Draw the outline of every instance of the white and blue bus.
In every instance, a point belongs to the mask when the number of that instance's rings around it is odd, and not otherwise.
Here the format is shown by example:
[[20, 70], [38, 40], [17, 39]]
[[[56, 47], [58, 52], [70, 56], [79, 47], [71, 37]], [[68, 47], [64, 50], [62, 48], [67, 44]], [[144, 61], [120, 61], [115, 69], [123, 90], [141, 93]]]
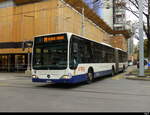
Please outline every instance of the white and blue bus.
[[60, 34], [56, 34], [44, 35], [35, 37], [34, 42], [33, 48], [32, 63], [32, 81], [35, 82], [43, 82], [47, 83], [51, 82], [56, 83], [69, 83], [73, 84], [87, 81], [85, 82], [91, 83], [95, 78], [107, 75], [113, 75], [120, 71], [124, 71], [126, 69], [127, 65], [127, 53], [124, 51], [120, 49], [116, 49], [106, 44], [97, 42], [72, 33], [58, 33]]

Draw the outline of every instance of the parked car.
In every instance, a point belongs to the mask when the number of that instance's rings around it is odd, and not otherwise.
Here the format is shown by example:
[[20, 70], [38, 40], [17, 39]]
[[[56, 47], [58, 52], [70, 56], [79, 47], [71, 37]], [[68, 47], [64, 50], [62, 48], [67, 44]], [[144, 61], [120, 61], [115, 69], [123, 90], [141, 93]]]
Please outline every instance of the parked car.
[[[148, 61], [146, 60], [144, 60], [144, 66], [148, 65]], [[137, 61], [137, 68], [139, 68], [139, 61]]]
[[133, 64], [133, 62], [132, 61], [128, 61], [128, 66], [132, 66]]
[[128, 66], [132, 66], [133, 64], [133, 62], [129, 62], [128, 65]]

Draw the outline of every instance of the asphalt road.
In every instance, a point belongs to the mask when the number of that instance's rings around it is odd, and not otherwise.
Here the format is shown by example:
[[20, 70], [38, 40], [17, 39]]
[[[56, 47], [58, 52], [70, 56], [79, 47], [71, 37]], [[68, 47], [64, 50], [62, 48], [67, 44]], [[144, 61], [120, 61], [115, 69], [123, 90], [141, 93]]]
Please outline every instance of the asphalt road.
[[[93, 83], [89, 85], [84, 83], [76, 85], [58, 85], [44, 84], [32, 83], [30, 77], [24, 77], [24, 75], [20, 73], [0, 73], [0, 112], [148, 112], [150, 109], [150, 81], [128, 80], [124, 78], [124, 74], [120, 74], [116, 76], [110, 77], [112, 76], [105, 77], [107, 78], [98, 79]], [[128, 71], [132, 69], [133, 68], [129, 68]]]

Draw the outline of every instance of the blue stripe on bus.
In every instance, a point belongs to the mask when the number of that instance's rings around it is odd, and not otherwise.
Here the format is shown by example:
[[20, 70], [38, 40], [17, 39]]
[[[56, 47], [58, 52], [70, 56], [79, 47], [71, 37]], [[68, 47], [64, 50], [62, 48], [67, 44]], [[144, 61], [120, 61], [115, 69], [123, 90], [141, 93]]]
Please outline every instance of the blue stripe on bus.
[[47, 83], [45, 82], [50, 82], [50, 81], [54, 83], [73, 83], [73, 84], [82, 82], [87, 80], [87, 75], [85, 74], [82, 75], [74, 76], [70, 79], [42, 79], [34, 78], [33, 77], [32, 82], [44, 82]]
[[97, 78], [102, 76], [111, 75], [112, 74], [112, 70], [106, 70], [108, 71], [103, 71], [94, 73], [94, 77]]
[[[84, 74], [80, 75], [74, 76], [70, 79], [42, 79], [34, 78], [33, 77], [32, 82], [43, 82], [48, 83], [46, 82], [60, 83], [69, 83], [74, 84], [82, 82], [87, 81], [87, 74]], [[98, 72], [94, 73], [94, 77], [97, 78], [103, 76], [108, 75], [112, 73], [112, 70], [108, 70], [106, 71]]]

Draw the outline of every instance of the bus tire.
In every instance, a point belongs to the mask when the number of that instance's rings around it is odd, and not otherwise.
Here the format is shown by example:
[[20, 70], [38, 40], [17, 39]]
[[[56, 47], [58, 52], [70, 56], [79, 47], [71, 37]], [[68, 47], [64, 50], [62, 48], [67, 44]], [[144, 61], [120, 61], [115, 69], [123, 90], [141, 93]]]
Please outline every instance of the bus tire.
[[115, 74], [115, 69], [113, 65], [112, 70], [112, 74], [110, 75], [114, 76], [116, 73]]
[[125, 65], [123, 65], [123, 72], [125, 72], [126, 68], [125, 69]]
[[89, 69], [88, 73], [87, 74], [87, 83], [89, 84], [93, 82], [94, 78], [94, 73], [93, 69]]

